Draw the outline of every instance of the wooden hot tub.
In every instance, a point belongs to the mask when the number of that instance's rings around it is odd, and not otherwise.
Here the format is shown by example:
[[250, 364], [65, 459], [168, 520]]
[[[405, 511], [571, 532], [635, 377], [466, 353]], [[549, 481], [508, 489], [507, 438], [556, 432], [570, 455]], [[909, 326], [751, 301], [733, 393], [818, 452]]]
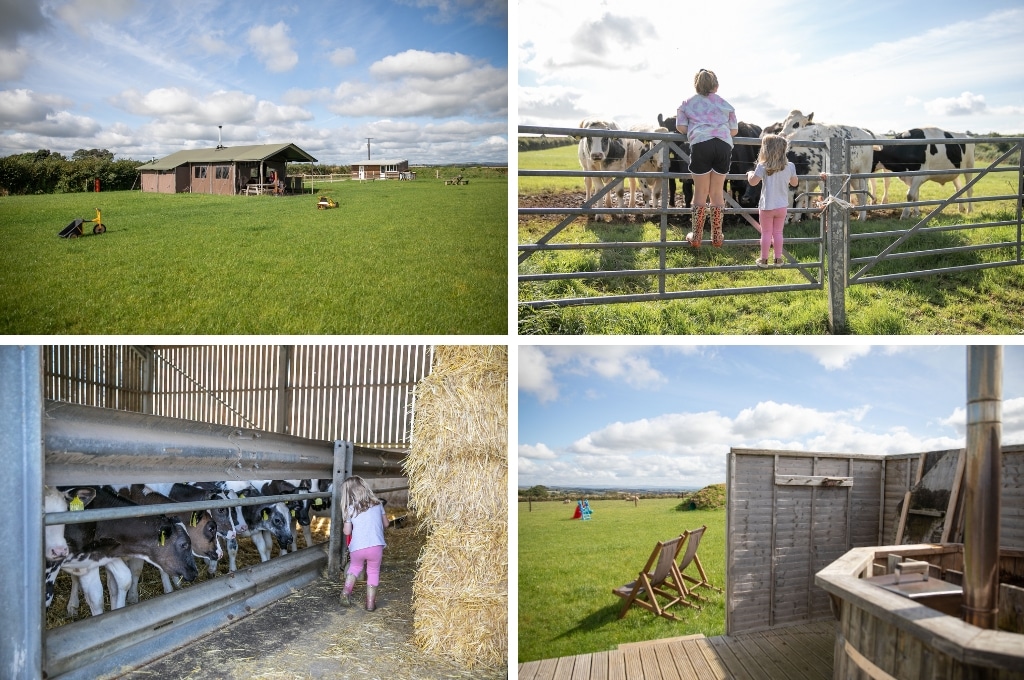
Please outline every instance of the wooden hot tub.
[[[834, 652], [834, 678], [887, 678], [931, 680], [941, 678], [971, 678], [999, 680], [1024, 680], [1024, 636], [1021, 623], [1024, 600], [1021, 589], [1003, 585], [1000, 590], [1000, 626], [1005, 629], [989, 630], [976, 627], [947, 612], [958, 612], [960, 575], [963, 571], [963, 546], [959, 544], [926, 544], [860, 548], [852, 550], [816, 574], [815, 583], [829, 593], [838, 623]], [[929, 563], [929, 583], [896, 584], [889, 574], [890, 555]], [[1000, 551], [1000, 572], [1013, 577], [1024, 576], [1024, 551]]]

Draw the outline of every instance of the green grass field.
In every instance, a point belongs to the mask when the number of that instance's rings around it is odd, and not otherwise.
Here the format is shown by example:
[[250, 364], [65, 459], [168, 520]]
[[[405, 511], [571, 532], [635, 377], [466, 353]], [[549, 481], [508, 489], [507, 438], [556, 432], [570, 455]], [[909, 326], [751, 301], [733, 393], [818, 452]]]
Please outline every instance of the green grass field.
[[[507, 334], [507, 179], [476, 179], [467, 186], [451, 187], [431, 178], [408, 182], [341, 182], [322, 189], [341, 204], [338, 209], [316, 210], [317, 195], [270, 197], [147, 194], [128, 192], [0, 197], [0, 334]], [[101, 207], [107, 234], [61, 239], [56, 234], [75, 217], [93, 218], [96, 206]]]
[[[519, 334], [826, 334], [828, 330], [828, 290], [711, 297], [661, 302], [626, 303], [519, 311]], [[1024, 332], [1024, 267], [1015, 266], [851, 286], [847, 292], [847, 317], [851, 334], [1019, 334]], [[652, 249], [573, 250], [535, 254], [519, 266], [520, 274], [657, 268], [659, 251]], [[554, 298], [656, 292], [656, 277], [620, 277], [521, 283], [518, 288], [520, 301]], [[667, 290], [686, 290], [803, 283], [807, 280], [794, 271], [752, 271], [724, 272], [668, 277]], [[576, 243], [659, 240], [660, 228], [652, 221], [617, 221], [610, 224], [574, 222], [551, 242]], [[914, 237], [900, 252], [1018, 240], [1017, 228], [1013, 225]], [[697, 253], [687, 248], [669, 249], [667, 257], [669, 267], [751, 265], [757, 255], [757, 245], [733, 245], [721, 249], [703, 248]], [[995, 250], [918, 257], [880, 266], [872, 274], [974, 264], [1014, 258], [1013, 247]], [[1012, 200], [977, 204], [973, 214], [945, 213], [929, 225], [947, 225], [1017, 219]], [[520, 169], [578, 169], [575, 146], [519, 153]], [[556, 202], [559, 194], [584, 191], [581, 178], [519, 178], [519, 195], [542, 195]], [[975, 188], [975, 196], [1015, 194], [1017, 175], [1003, 173], [984, 177]], [[551, 220], [525, 218], [519, 221], [518, 236], [520, 243], [534, 243], [557, 223]], [[867, 224], [851, 221], [853, 232], [907, 229], [915, 222], [875, 216]], [[878, 254], [893, 237], [852, 242], [851, 258]], [[787, 238], [817, 236], [817, 220], [808, 220], [786, 227]], [[759, 234], [749, 225], [732, 222], [726, 226], [726, 239], [757, 239]], [[952, 193], [952, 186], [927, 182], [921, 189], [922, 200], [944, 199]], [[799, 260], [809, 262], [819, 258], [816, 244], [788, 248]], [[902, 201], [907, 189], [900, 179], [890, 182], [889, 202]], [[685, 227], [670, 226], [668, 239], [682, 240], [690, 222], [684, 218]]]
[[591, 501], [592, 519], [586, 522], [571, 519], [576, 505], [557, 502], [533, 503], [531, 512], [526, 503], [518, 503], [518, 662], [610, 650], [623, 643], [701, 633], [708, 636], [724, 634], [724, 594], [702, 589], [698, 591], [709, 600], [701, 611], [680, 606], [675, 613], [683, 620], [674, 622], [633, 606], [623, 619], [616, 618], [623, 602], [610, 591], [635, 579], [657, 542], [704, 525], [708, 527], [697, 553], [711, 582], [724, 589], [725, 557], [725, 510], [677, 512], [678, 499], [643, 499], [636, 508], [630, 501]]

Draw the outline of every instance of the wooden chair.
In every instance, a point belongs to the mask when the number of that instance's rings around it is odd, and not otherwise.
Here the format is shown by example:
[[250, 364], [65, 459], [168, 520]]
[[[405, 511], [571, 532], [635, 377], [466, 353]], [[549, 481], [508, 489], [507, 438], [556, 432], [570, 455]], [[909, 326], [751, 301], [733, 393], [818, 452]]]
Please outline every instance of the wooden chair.
[[[691, 597], [698, 600], [707, 601], [704, 597], [693, 591], [697, 588], [702, 587], [722, 592], [722, 589], [711, 584], [699, 559], [698, 552], [700, 541], [707, 527], [706, 525], [694, 530], [684, 532], [683, 537], [685, 545], [685, 550], [677, 568], [679, 577], [677, 582], [681, 590], [681, 597]], [[691, 565], [695, 565], [699, 576], [699, 580], [683, 572]], [[687, 581], [696, 584], [689, 588], [686, 584]]]
[[[646, 609], [660, 616], [675, 620], [680, 620], [667, 610], [679, 603], [694, 607], [682, 597], [685, 589], [682, 585], [680, 575], [676, 565], [676, 560], [685, 538], [685, 533], [666, 541], [657, 543], [646, 564], [639, 574], [638, 579], [612, 590], [613, 594], [625, 599], [618, 618], [623, 618], [632, 605]], [[664, 603], [659, 601], [659, 597], [668, 600]]]

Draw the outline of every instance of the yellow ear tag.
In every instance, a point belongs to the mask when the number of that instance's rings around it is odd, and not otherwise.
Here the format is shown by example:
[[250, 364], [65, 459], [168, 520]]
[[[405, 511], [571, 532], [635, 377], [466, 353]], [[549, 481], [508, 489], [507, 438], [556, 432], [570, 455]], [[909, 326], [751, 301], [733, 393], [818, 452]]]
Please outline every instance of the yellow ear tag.
[[198, 526], [199, 521], [199, 517], [198, 513], [194, 512], [193, 512], [191, 516], [190, 522], [190, 526], [194, 527]]
[[269, 518], [269, 511], [266, 509], [264, 509], [262, 515], [262, 519], [266, 522]]
[[80, 511], [84, 510], [85, 505], [77, 495], [69, 502], [69, 511]]
[[165, 535], [162, 531], [160, 534], [159, 541], [160, 546], [164, 546], [165, 544]]
[[323, 505], [323, 499], [321, 498], [316, 498], [314, 501], [314, 505], [319, 508]]
[[243, 492], [239, 493], [238, 494], [238, 498], [239, 498], [243, 499], [246, 498], [246, 494]]
[[295, 518], [296, 516], [296, 511], [295, 509], [291, 509], [290, 513], [292, 518]]

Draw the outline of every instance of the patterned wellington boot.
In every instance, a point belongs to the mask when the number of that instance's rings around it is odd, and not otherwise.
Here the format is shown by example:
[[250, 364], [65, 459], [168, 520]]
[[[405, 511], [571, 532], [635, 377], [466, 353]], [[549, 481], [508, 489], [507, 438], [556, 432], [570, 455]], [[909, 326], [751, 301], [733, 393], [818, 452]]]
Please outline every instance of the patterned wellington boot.
[[686, 236], [693, 248], [699, 248], [701, 244], [707, 212], [707, 205], [699, 205], [692, 208], [692, 231]]
[[341, 598], [341, 602], [342, 606], [352, 606], [353, 602], [353, 591], [356, 577], [350, 574], [347, 574], [344, 589]]
[[366, 606], [366, 611], [371, 612], [375, 611], [376, 607], [376, 595], [377, 587], [367, 585]]
[[723, 230], [722, 228], [724, 216], [723, 215], [723, 207], [711, 206], [711, 213], [712, 243], [714, 247], [722, 247], [724, 240]]

